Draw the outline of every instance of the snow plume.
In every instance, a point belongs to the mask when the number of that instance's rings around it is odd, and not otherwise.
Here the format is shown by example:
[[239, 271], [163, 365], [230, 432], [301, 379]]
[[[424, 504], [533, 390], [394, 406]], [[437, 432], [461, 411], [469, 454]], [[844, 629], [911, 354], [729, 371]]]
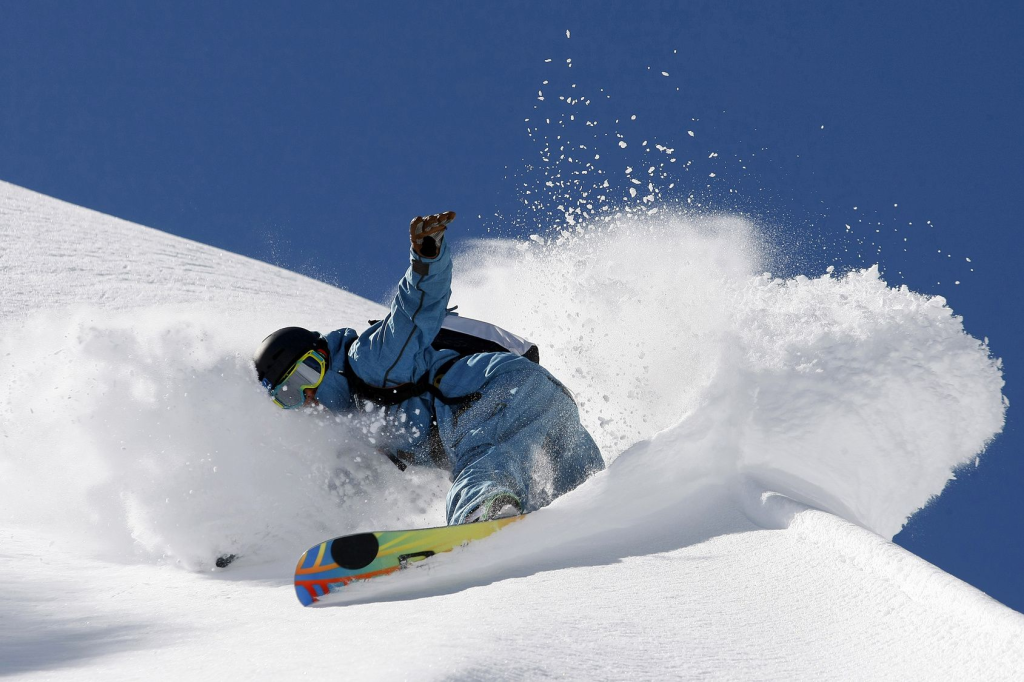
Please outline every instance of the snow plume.
[[639, 442], [626, 459], [642, 459], [651, 483], [647, 505], [675, 493], [654, 483], [688, 474], [720, 481], [738, 474], [809, 504], [831, 511], [889, 538], [896, 534], [911, 514], [940, 492], [957, 467], [971, 463], [1003, 426], [1005, 407], [1001, 366], [983, 343], [969, 336], [943, 299], [887, 286], [876, 268], [814, 278], [777, 279], [765, 273], [771, 256], [752, 225], [735, 217], [627, 216], [524, 244], [481, 242], [458, 259], [454, 300], [464, 314], [492, 319], [540, 344], [542, 361], [576, 393], [584, 419], [609, 461]]
[[38, 314], [24, 322], [24, 331], [5, 330], [0, 353], [14, 364], [0, 409], [4, 455], [0, 460], [0, 513], [6, 520], [30, 524], [41, 532], [67, 534], [88, 540], [91, 549], [120, 560], [168, 560], [194, 570], [210, 569], [216, 556], [239, 553], [249, 561], [293, 559], [298, 541], [311, 545], [339, 529], [428, 524], [442, 517], [446, 478], [435, 471], [400, 471], [366, 446], [361, 434], [368, 422], [311, 413], [287, 412], [273, 406], [256, 383], [248, 351], [266, 330], [279, 326], [217, 314], [154, 307], [130, 312], [85, 310], [73, 315]]

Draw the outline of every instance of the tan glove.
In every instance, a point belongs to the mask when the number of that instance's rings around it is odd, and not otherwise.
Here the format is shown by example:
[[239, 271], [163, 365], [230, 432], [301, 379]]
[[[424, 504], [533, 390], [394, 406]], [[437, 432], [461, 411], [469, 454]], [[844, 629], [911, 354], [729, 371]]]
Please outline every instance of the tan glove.
[[412, 246], [416, 254], [425, 258], [435, 258], [440, 252], [445, 230], [447, 226], [456, 216], [455, 212], [451, 211], [432, 215], [426, 217], [418, 216], [410, 222], [410, 234]]

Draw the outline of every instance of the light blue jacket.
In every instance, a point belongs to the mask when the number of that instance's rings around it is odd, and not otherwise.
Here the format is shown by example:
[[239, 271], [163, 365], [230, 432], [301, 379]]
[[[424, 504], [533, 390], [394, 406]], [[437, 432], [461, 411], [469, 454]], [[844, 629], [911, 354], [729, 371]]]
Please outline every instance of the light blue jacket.
[[[325, 335], [331, 356], [328, 372], [317, 392], [317, 400], [328, 409], [338, 412], [366, 407], [355, 404], [348, 381], [341, 373], [344, 369], [344, 348], [352, 341], [348, 354], [351, 369], [366, 383], [378, 387], [392, 387], [418, 381], [425, 375], [434, 383], [437, 370], [459, 354], [453, 350], [435, 350], [431, 345], [445, 318], [451, 293], [452, 263], [447, 243], [443, 243], [439, 255], [433, 259], [422, 258], [410, 250], [411, 262], [386, 317], [361, 333], [349, 328], [340, 329]], [[374, 433], [375, 445], [391, 452], [405, 451], [416, 463], [430, 462], [428, 438], [432, 419], [452, 415], [452, 410], [437, 410], [438, 400], [429, 392], [385, 409], [383, 415], [388, 427]], [[511, 353], [482, 353], [462, 358], [447, 370], [438, 386], [444, 397], [454, 399], [475, 394], [490, 380], [501, 374], [519, 369], [539, 369], [530, 360]], [[370, 410], [381, 411], [380, 407], [370, 406]]]
[[[597, 445], [581, 423], [576, 403], [566, 388], [542, 366], [514, 353], [481, 353], [460, 358], [455, 350], [436, 350], [431, 346], [448, 311], [452, 264], [446, 244], [436, 259], [424, 259], [414, 254], [387, 316], [360, 334], [352, 329], [341, 329], [326, 335], [331, 357], [328, 372], [316, 395], [321, 404], [330, 410], [362, 412], [367, 418], [366, 429], [371, 443], [398, 463], [433, 464], [449, 469], [452, 482], [446, 501], [448, 524], [457, 524], [476, 518], [500, 500], [514, 499], [520, 510], [529, 513], [574, 488], [605, 466]], [[425, 375], [441, 395], [428, 391], [386, 408], [368, 401], [358, 405], [345, 375], [345, 348], [348, 347], [349, 370], [371, 387], [387, 388], [420, 381]]]

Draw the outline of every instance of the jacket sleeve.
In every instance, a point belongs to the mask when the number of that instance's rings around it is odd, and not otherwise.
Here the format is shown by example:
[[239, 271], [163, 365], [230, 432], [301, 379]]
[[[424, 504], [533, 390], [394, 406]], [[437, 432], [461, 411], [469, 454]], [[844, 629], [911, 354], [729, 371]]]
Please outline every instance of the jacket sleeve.
[[353, 369], [362, 380], [372, 385], [384, 387], [417, 381], [428, 371], [435, 353], [431, 345], [445, 318], [451, 293], [451, 279], [452, 265], [447, 242], [443, 242], [439, 255], [433, 259], [422, 258], [410, 249], [410, 266], [399, 284], [398, 291], [385, 318], [361, 334], [350, 351], [349, 356]]

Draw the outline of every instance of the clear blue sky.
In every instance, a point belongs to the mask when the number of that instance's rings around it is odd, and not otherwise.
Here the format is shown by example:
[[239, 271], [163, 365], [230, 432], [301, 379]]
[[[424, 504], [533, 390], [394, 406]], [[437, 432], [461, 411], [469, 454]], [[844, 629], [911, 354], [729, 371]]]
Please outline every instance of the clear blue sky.
[[[842, 268], [880, 262], [889, 281], [946, 297], [971, 334], [990, 338], [993, 352], [1004, 359], [1011, 407], [1007, 426], [976, 471], [967, 472], [898, 536], [896, 542], [1024, 612], [1024, 568], [1021, 436], [1014, 407], [1020, 378], [1020, 220], [1024, 212], [1024, 137], [1021, 133], [1024, 12], [1017, 2], [682, 2], [348, 3], [18, 2], [0, 3], [0, 179], [179, 235], [310, 274], [379, 301], [393, 282], [406, 244], [403, 227], [417, 212], [456, 209], [462, 236], [533, 231], [519, 200], [523, 182], [536, 187], [541, 146], [526, 128], [565, 109], [555, 97], [576, 91], [592, 99], [593, 117], [621, 123], [588, 130], [580, 121], [565, 124], [565, 135], [599, 150], [608, 169], [641, 162], [639, 140], [658, 141], [694, 163], [676, 179], [677, 199], [694, 193], [705, 206], [743, 211], [782, 230], [793, 257], [782, 269], [818, 275], [830, 263]], [[847, 223], [855, 227], [859, 245], [844, 234]], [[620, 149], [614, 131], [635, 143]]]

